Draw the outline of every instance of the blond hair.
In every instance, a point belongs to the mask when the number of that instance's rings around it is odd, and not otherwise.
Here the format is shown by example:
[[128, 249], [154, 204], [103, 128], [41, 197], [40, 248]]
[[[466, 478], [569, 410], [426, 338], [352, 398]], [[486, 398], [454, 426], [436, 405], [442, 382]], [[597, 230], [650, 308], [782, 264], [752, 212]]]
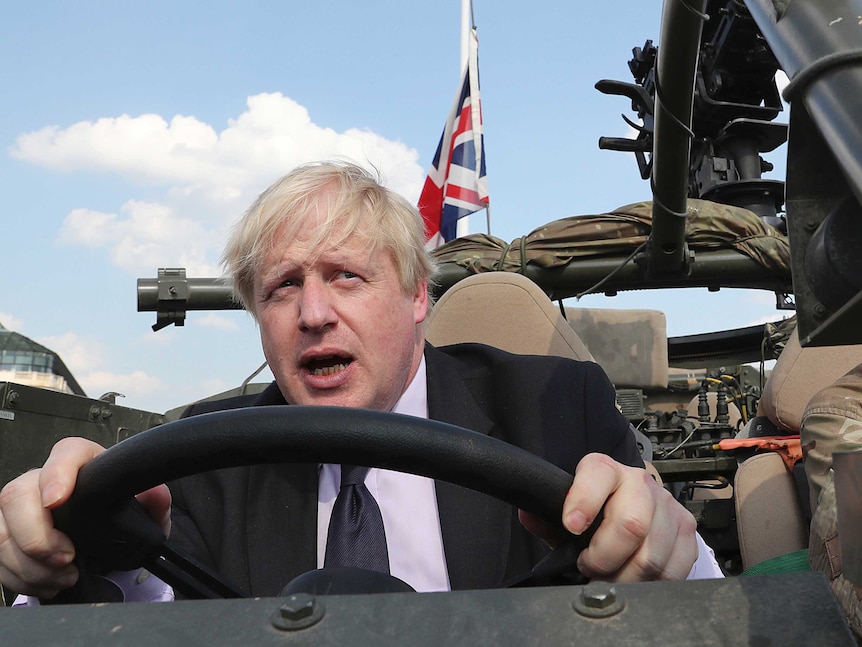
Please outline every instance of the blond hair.
[[[277, 181], [261, 194], [236, 224], [229, 235], [222, 258], [235, 298], [254, 316], [254, 281], [279, 229], [285, 240], [292, 240], [301, 230], [304, 236], [311, 234], [310, 248], [322, 248], [323, 244], [337, 245], [357, 234], [367, 241], [370, 253], [385, 251], [391, 253], [404, 294], [413, 294], [420, 282], [428, 282], [437, 267], [424, 246], [424, 226], [419, 212], [400, 195], [382, 186], [378, 179], [356, 164], [345, 162], [318, 162], [299, 166]], [[313, 232], [306, 231], [310, 222], [314, 223]]]

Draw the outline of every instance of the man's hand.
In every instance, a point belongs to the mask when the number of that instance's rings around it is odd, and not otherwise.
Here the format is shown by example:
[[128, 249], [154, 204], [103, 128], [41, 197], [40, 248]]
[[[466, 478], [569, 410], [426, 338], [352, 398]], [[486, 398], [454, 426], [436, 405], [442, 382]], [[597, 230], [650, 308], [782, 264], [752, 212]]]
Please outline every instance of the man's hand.
[[[601, 511], [604, 517], [588, 545], [578, 558], [578, 567], [583, 575], [608, 581], [631, 581], [685, 579], [697, 558], [696, 521], [688, 511], [681, 505], [644, 470], [623, 465], [603, 454], [586, 455], [578, 465], [573, 483], [565, 499], [562, 517], [563, 525], [569, 532], [580, 534], [589, 528]], [[552, 545], [560, 539], [548, 533], [547, 527], [533, 517], [522, 513], [520, 517], [526, 528]]]
[[[78, 571], [74, 564], [75, 548], [69, 538], [54, 527], [51, 511], [66, 501], [73, 491], [80, 468], [104, 450], [100, 445], [80, 438], [66, 438], [56, 444], [43, 467], [26, 473], [6, 485], [0, 493], [0, 582], [17, 592], [42, 598], [52, 598], [58, 591], [74, 585], [78, 578]], [[167, 534], [169, 530], [170, 494], [164, 485], [140, 494], [138, 498], [162, 526]]]

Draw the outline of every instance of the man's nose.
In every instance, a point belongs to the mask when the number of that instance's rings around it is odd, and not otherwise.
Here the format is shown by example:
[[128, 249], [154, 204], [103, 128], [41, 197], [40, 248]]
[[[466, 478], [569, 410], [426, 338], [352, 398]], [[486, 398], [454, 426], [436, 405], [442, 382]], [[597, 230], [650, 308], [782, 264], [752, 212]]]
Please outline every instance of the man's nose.
[[336, 322], [337, 318], [331, 292], [322, 281], [307, 280], [301, 290], [299, 302], [299, 327], [304, 330], [319, 330]]

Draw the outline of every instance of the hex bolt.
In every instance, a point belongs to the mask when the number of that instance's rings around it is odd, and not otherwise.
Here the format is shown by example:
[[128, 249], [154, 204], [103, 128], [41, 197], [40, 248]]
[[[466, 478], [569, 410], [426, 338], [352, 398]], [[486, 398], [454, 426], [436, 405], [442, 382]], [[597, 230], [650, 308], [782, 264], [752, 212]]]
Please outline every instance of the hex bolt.
[[611, 583], [594, 581], [584, 586], [579, 594], [572, 604], [576, 612], [583, 616], [590, 618], [604, 618], [612, 616], [623, 610], [625, 606], [625, 599]]
[[279, 610], [281, 617], [287, 620], [296, 621], [311, 616], [314, 608], [314, 598], [307, 594], [298, 594], [288, 597]]
[[608, 586], [587, 585], [582, 593], [584, 600], [584, 604], [589, 607], [599, 609], [603, 609], [608, 607], [616, 601], [616, 591], [614, 587]]
[[312, 595], [305, 593], [297, 593], [284, 598], [279, 608], [271, 617], [271, 624], [277, 629], [288, 631], [300, 630], [311, 626], [320, 621], [325, 611], [324, 605]]
[[7, 406], [12, 408], [16, 407], [20, 399], [20, 394], [16, 391], [13, 390], [8, 393], [7, 400]]

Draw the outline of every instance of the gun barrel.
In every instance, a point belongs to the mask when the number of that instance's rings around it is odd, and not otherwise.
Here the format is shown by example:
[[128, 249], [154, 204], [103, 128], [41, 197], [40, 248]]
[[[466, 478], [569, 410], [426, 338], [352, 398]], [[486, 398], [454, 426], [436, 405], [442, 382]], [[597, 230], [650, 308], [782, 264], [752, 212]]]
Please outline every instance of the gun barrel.
[[[186, 299], [184, 309], [188, 310], [203, 311], [241, 309], [241, 305], [233, 300], [231, 288], [218, 278], [187, 278], [185, 282]], [[139, 278], [137, 284], [137, 312], [159, 311], [159, 301], [165, 301], [160, 296], [160, 279], [153, 279]]]
[[153, 311], [157, 313], [156, 323], [152, 327], [155, 332], [172, 324], [179, 326], [184, 326], [186, 312], [190, 310], [216, 310], [241, 309], [242, 307], [233, 297], [231, 288], [221, 278], [187, 278], [185, 268], [160, 268], [156, 279], [139, 278], [137, 282], [138, 312]]

